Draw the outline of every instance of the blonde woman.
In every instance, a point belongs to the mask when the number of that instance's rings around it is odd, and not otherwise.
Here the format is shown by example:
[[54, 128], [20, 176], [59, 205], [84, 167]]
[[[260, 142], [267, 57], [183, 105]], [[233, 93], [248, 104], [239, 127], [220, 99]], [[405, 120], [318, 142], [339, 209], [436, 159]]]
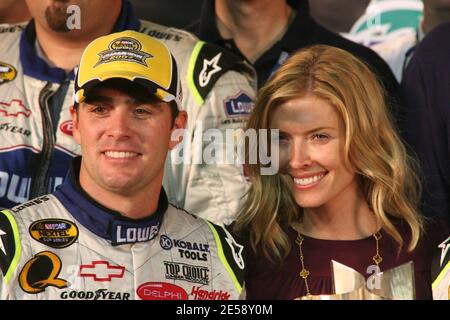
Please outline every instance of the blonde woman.
[[[248, 299], [291, 299], [303, 296], [333, 293], [330, 260], [335, 260], [352, 268], [369, 278], [368, 267], [377, 266], [383, 271], [413, 260], [415, 271], [416, 298], [431, 298], [430, 268], [433, 251], [448, 233], [445, 226], [440, 227], [436, 224], [425, 224], [417, 211], [418, 183], [408, 157], [389, 116], [382, 87], [368, 67], [346, 51], [327, 46], [319, 45], [298, 52], [291, 56], [260, 91], [247, 128], [256, 129], [279, 129], [280, 171], [277, 175], [261, 175], [261, 164], [248, 165], [247, 170], [252, 183], [246, 202], [235, 225], [236, 230], [248, 236], [246, 286]], [[435, 228], [432, 233], [427, 231], [429, 227]]]

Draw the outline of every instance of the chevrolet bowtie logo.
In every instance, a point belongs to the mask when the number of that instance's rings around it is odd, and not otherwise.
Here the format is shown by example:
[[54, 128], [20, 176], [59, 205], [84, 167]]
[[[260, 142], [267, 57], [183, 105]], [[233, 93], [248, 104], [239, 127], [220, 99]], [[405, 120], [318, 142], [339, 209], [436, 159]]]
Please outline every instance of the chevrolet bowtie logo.
[[92, 277], [94, 281], [99, 282], [110, 282], [114, 278], [123, 278], [125, 270], [125, 267], [121, 266], [116, 266], [112, 265], [107, 261], [94, 261], [89, 265], [80, 265], [80, 271], [79, 276], [84, 277]]

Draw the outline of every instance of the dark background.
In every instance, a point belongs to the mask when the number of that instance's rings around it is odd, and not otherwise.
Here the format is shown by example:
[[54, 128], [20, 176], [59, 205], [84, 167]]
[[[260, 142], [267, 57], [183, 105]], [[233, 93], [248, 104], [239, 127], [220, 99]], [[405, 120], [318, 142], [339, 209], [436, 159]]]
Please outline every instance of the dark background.
[[[202, 1], [214, 1], [212, 0], [129, 0], [133, 3], [136, 13], [140, 18], [165, 25], [179, 28], [183, 28], [191, 24], [200, 17]], [[351, 27], [356, 20], [364, 11], [370, 0], [309, 0], [311, 13], [315, 20], [326, 27], [336, 32], [344, 32], [349, 31]], [[297, 0], [301, 2], [306, 0]]]

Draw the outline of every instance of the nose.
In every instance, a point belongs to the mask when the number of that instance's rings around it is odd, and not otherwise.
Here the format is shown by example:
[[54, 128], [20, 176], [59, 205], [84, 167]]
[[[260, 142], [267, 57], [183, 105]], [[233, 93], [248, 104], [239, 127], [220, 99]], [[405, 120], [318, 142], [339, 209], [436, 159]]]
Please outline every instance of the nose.
[[289, 166], [293, 169], [297, 169], [304, 168], [311, 166], [312, 162], [310, 151], [307, 143], [296, 142], [291, 145], [290, 152]]
[[108, 120], [109, 123], [107, 133], [108, 137], [116, 139], [130, 138], [132, 127], [132, 123], [130, 118], [126, 112], [116, 109]]

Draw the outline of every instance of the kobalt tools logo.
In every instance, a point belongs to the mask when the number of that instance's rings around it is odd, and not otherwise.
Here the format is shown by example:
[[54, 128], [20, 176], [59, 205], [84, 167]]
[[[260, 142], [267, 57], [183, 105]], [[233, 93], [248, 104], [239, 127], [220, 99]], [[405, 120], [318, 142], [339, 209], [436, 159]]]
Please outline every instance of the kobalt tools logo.
[[169, 250], [173, 248], [177, 248], [181, 258], [189, 259], [194, 260], [207, 261], [209, 249], [209, 245], [207, 244], [192, 242], [170, 238], [165, 235], [161, 235], [160, 240], [160, 246], [165, 250]]
[[160, 244], [162, 248], [166, 250], [170, 250], [173, 247], [196, 251], [209, 252], [209, 246], [208, 244], [193, 242], [186, 241], [168, 237], [167, 235], [161, 235], [160, 240]]
[[24, 116], [28, 118], [31, 114], [31, 110], [24, 106], [23, 102], [21, 100], [17, 99], [13, 99], [10, 103], [2, 102], [0, 102], [0, 114], [1, 114], [6, 117], [17, 117], [20, 115]]
[[137, 295], [143, 300], [188, 300], [188, 295], [184, 289], [176, 285], [168, 283], [160, 282], [148, 282], [139, 286], [137, 290]]
[[79, 275], [82, 277], [91, 277], [94, 281], [99, 282], [110, 282], [114, 278], [123, 278], [125, 270], [125, 267], [122, 266], [112, 265], [107, 261], [94, 261], [89, 265], [80, 265], [80, 271]]
[[181, 280], [196, 283], [205, 284], [205, 285], [209, 284], [209, 269], [206, 267], [190, 265], [182, 263], [165, 262], [165, 260], [164, 264], [166, 269], [166, 279]]

